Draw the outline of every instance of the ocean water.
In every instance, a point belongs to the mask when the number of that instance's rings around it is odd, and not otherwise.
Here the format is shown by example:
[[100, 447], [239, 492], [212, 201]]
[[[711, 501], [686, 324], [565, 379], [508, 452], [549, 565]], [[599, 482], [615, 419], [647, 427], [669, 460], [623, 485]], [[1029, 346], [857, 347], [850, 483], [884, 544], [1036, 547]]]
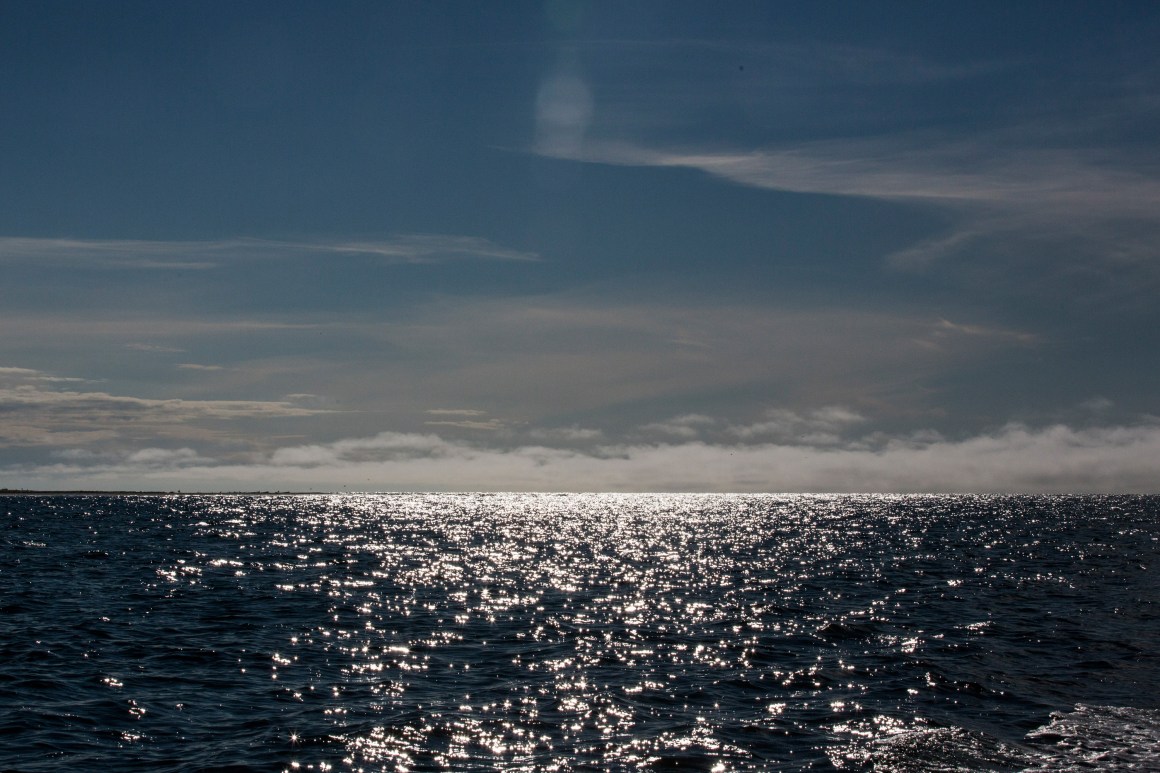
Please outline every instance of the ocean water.
[[1160, 770], [1160, 497], [1121, 497], [382, 494], [319, 496], [8, 496], [0, 504], [0, 771], [847, 770], [919, 771]]

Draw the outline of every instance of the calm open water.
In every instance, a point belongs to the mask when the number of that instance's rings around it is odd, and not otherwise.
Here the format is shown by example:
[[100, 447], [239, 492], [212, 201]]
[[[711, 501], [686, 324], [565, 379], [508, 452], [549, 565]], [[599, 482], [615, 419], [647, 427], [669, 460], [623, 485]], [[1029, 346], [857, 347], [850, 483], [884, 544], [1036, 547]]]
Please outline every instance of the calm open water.
[[326, 496], [0, 496], [0, 771], [783, 770], [1160, 770], [1160, 497], [815, 496], [386, 494]]

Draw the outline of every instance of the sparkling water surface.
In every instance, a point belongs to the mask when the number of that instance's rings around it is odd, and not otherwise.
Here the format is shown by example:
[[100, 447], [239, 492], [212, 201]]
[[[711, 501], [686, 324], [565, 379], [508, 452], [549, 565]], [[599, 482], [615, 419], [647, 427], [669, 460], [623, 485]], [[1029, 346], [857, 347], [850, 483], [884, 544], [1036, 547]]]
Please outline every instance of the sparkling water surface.
[[0, 496], [0, 770], [281, 771], [511, 770], [1146, 770], [1160, 767], [1160, 498], [1121, 497], [386, 494], [322, 496]]

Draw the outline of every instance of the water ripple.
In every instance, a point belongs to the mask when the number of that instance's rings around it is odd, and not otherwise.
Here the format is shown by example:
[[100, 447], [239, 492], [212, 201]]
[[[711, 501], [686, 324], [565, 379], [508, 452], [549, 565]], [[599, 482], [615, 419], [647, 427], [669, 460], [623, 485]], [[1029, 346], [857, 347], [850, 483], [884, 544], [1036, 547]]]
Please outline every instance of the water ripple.
[[[507, 770], [1032, 769], [1071, 770], [1100, 759], [1111, 766], [1158, 761], [1154, 744], [1137, 758], [1119, 747], [1155, 736], [1160, 636], [1157, 499], [1142, 497], [904, 497], [660, 495], [396, 495], [324, 496], [4, 497], [0, 504], [6, 527], [0, 572], [0, 768], [27, 772], [113, 765], [117, 770]], [[1090, 749], [1074, 741], [1088, 724], [1099, 729]]]

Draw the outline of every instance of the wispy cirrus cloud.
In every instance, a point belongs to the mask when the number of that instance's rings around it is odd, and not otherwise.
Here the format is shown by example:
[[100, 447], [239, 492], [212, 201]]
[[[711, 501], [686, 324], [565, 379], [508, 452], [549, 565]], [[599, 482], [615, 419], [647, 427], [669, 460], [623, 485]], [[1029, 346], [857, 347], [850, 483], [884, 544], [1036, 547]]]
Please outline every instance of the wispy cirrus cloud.
[[0, 367], [0, 384], [14, 382], [83, 382], [87, 379], [73, 377], [66, 377], [51, 375], [35, 369], [16, 367]]
[[333, 240], [299, 241], [244, 238], [200, 241], [161, 241], [157, 240], [0, 237], [0, 264], [26, 263], [41, 266], [75, 266], [89, 268], [156, 270], [205, 270], [242, 260], [319, 256], [367, 256], [391, 263], [421, 264], [457, 260], [538, 261], [537, 253], [502, 247], [483, 237], [439, 234], [401, 234], [389, 238], [372, 240]]
[[[898, 50], [820, 42], [763, 41], [750, 44], [679, 40], [660, 44], [613, 43], [618, 55], [594, 57], [586, 63], [596, 106], [593, 129], [581, 144], [533, 147], [540, 154], [606, 164], [697, 169], [741, 185], [778, 190], [958, 204], [1111, 211], [1154, 219], [1160, 182], [1155, 175], [1157, 159], [1150, 144], [1123, 141], [1122, 126], [1154, 122], [1160, 115], [1155, 72], [1108, 67], [1098, 88], [1078, 83], [1028, 94], [1029, 101], [1006, 102], [963, 123], [960, 111], [971, 106], [934, 99], [927, 85], [971, 81], [974, 89], [993, 87], [1021, 75], [1038, 75], [1043, 63], [1031, 58], [946, 60]], [[729, 122], [714, 122], [711, 134], [691, 129], [690, 122], [699, 115], [724, 112], [737, 117]], [[788, 138], [782, 127], [807, 120]], [[748, 127], [744, 135], [730, 131], [732, 125]]]
[[1153, 144], [1130, 140], [1131, 127], [1155, 126], [1160, 117], [1155, 75], [1104, 62], [1098, 88], [1083, 81], [1042, 89], [985, 113], [932, 96], [934, 87], [989, 94], [1015, 79], [1039, 77], [1045, 65], [1032, 54], [1001, 60], [935, 60], [912, 53], [837, 44], [772, 42], [725, 46], [695, 41], [675, 41], [663, 46], [621, 44], [615, 54], [585, 60], [593, 116], [582, 138], [572, 143], [536, 143], [531, 151], [545, 156], [608, 165], [696, 170], [736, 185], [768, 190], [868, 198], [933, 208], [947, 221], [943, 231], [882, 257], [886, 266], [902, 271], [970, 267], [971, 281], [986, 285], [1023, 271], [1039, 272], [1076, 298], [1139, 296], [1160, 286], [1160, 178]]
[[76, 413], [80, 409], [99, 409], [106, 414], [117, 412], [139, 412], [171, 416], [180, 421], [200, 417], [225, 419], [245, 417], [307, 415], [313, 411], [285, 402], [230, 400], [151, 399], [118, 395], [95, 391], [45, 391], [27, 385], [11, 388], [0, 388], [0, 407], [9, 412], [48, 407], [64, 412]]
[[[993, 284], [1016, 271], [1035, 270], [1042, 278], [1036, 283], [1059, 282], [1073, 298], [1130, 296], [1152, 291], [1160, 282], [1160, 179], [1129, 153], [1078, 148], [1050, 149], [1004, 142], [1006, 138], [924, 138], [889, 136], [873, 140], [837, 140], [763, 149], [667, 149], [628, 142], [589, 142], [572, 159], [595, 163], [693, 169], [741, 185], [772, 190], [860, 197], [926, 205], [945, 211], [952, 218], [943, 232], [882, 257], [884, 267], [912, 271], [970, 268], [979, 283]], [[1019, 286], [1002, 280], [1009, 290]]]
[[398, 236], [388, 240], [341, 242], [333, 242], [316, 245], [304, 243], [290, 244], [292, 248], [307, 251], [317, 250], [323, 252], [370, 255], [404, 263], [432, 263], [450, 259], [481, 259], [507, 261], [539, 261], [541, 256], [533, 252], [505, 248], [482, 237], [433, 234], [409, 234]]
[[608, 141], [588, 143], [577, 160], [623, 165], [692, 168], [747, 186], [799, 192], [932, 201], [948, 204], [1041, 207], [1070, 211], [1094, 206], [1099, 210], [1154, 218], [1156, 201], [1160, 196], [1160, 180], [1129, 166], [1130, 158], [1116, 158], [1092, 149], [1045, 149], [1013, 141], [1008, 137], [976, 137], [888, 135], [880, 138], [817, 141], [771, 148], [705, 150], [651, 147], [640, 143]]
[[205, 423], [300, 417], [326, 413], [324, 409], [306, 407], [295, 401], [161, 399], [113, 394], [106, 391], [54, 388], [53, 382], [74, 382], [83, 380], [57, 377], [27, 368], [2, 368], [0, 372], [0, 446], [55, 446], [113, 442], [129, 443], [150, 435], [177, 437], [183, 434], [204, 438], [206, 434], [197, 428]]

